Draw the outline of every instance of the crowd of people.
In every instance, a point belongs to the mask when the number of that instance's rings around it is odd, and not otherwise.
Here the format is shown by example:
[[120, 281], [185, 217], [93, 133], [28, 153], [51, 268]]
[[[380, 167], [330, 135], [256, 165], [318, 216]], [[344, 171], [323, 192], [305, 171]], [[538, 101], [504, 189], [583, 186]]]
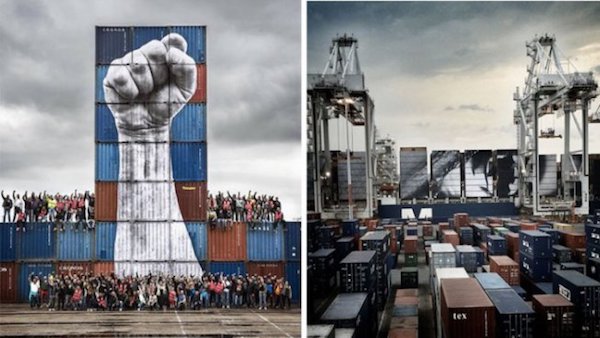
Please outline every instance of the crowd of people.
[[66, 274], [45, 276], [29, 275], [30, 287], [29, 301], [31, 309], [47, 307], [49, 311], [64, 310], [96, 311], [153, 310], [196, 310], [210, 308], [249, 308], [262, 310], [273, 309], [287, 309], [291, 308], [292, 290], [290, 284], [281, 277], [273, 275], [260, 276], [252, 275], [231, 275], [206, 273], [202, 276], [187, 276], [155, 275], [118, 277], [113, 274], [109, 275], [75, 274]]
[[278, 197], [263, 195], [258, 195], [249, 191], [247, 195], [243, 195], [240, 193], [232, 195], [228, 192], [225, 194], [219, 191], [216, 195], [208, 194], [208, 218], [211, 226], [225, 228], [231, 226], [232, 222], [245, 222], [253, 229], [268, 222], [273, 223], [274, 228], [285, 224], [281, 208], [281, 204]]
[[32, 222], [52, 222], [55, 224], [54, 231], [60, 230], [64, 231], [64, 223], [69, 222], [73, 223], [75, 231], [79, 230], [80, 226], [86, 231], [94, 227], [94, 216], [95, 194], [87, 191], [84, 193], [75, 192], [69, 195], [63, 195], [58, 193], [53, 195], [45, 192], [37, 194], [32, 191], [29, 195], [26, 190], [22, 196], [14, 191], [10, 194], [1, 191], [3, 213], [3, 222], [11, 222], [16, 223], [16, 230], [26, 232], [27, 230], [26, 224]]

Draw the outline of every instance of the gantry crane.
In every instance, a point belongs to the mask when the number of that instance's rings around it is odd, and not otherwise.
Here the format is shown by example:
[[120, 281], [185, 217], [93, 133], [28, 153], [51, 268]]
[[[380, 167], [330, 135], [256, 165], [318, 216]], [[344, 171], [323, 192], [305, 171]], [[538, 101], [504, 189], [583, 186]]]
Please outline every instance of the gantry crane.
[[[363, 126], [365, 131], [366, 169], [366, 204], [363, 210], [355, 210], [351, 192], [352, 186], [351, 170], [347, 170], [347, 180], [349, 191], [347, 205], [349, 214], [341, 216], [350, 218], [359, 217], [371, 217], [374, 209], [373, 189], [374, 139], [374, 104], [364, 84], [364, 76], [361, 70], [357, 51], [358, 47], [358, 40], [352, 36], [344, 35], [333, 39], [328, 60], [321, 74], [308, 74], [307, 84], [308, 98], [307, 116], [308, 138], [308, 172], [309, 200], [314, 200], [314, 204], [309, 201], [309, 205], [314, 211], [323, 213], [329, 211], [335, 213], [340, 211], [342, 202], [337, 197], [334, 187], [329, 135], [329, 120], [343, 118], [346, 122], [346, 135], [348, 139], [349, 129], [353, 126]], [[346, 163], [350, 163], [351, 144], [347, 138], [346, 147]]]
[[[514, 122], [517, 126], [519, 182], [519, 200], [522, 206], [532, 209], [533, 214], [538, 215], [550, 214], [558, 212], [569, 212], [580, 215], [588, 213], [589, 192], [588, 135], [588, 123], [592, 118], [587, 116], [591, 100], [597, 96], [596, 90], [598, 86], [591, 73], [566, 72], [562, 65], [566, 60], [560, 58], [555, 37], [544, 35], [533, 39], [526, 43], [527, 54], [531, 60], [526, 72], [528, 73], [522, 93], [517, 89], [513, 98], [516, 102], [516, 108], [514, 112]], [[541, 199], [538, 192], [540, 182], [539, 163], [539, 138], [557, 137], [553, 133], [540, 135], [540, 117], [551, 114], [564, 119], [562, 175], [563, 192], [561, 197]], [[581, 156], [580, 166], [574, 157]], [[571, 143], [572, 138], [576, 141]]]
[[377, 159], [374, 171], [376, 174], [376, 179], [375, 181], [377, 197], [397, 196], [398, 192], [398, 184], [399, 180], [398, 169], [398, 159], [396, 153], [395, 141], [389, 137], [379, 137], [377, 129], [376, 132], [376, 149]]

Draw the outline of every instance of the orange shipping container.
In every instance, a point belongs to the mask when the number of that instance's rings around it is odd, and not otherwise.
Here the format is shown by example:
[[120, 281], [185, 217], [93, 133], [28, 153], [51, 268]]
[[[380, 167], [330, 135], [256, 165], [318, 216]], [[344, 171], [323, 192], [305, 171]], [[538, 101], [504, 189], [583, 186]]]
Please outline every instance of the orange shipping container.
[[234, 222], [230, 227], [222, 228], [210, 228], [208, 231], [208, 256], [209, 260], [218, 261], [247, 261], [247, 248], [246, 244], [247, 240], [247, 228], [246, 223], [240, 222]]
[[282, 262], [248, 262], [246, 266], [247, 267], [247, 271], [250, 275], [265, 276], [270, 274], [271, 276], [284, 277], [285, 275], [285, 264]]
[[424, 224], [423, 227], [423, 236], [425, 237], [429, 237], [433, 236], [433, 226], [430, 224]]
[[561, 242], [566, 246], [572, 249], [585, 248], [586, 241], [586, 237], [584, 233], [561, 231], [560, 234], [561, 238]]
[[468, 227], [470, 223], [469, 220], [469, 215], [466, 213], [455, 213], [454, 216], [454, 227], [458, 229], [458, 228], [463, 227]]
[[95, 182], [95, 217], [96, 221], [117, 221], [117, 198], [118, 182]]
[[405, 253], [417, 253], [417, 245], [418, 237], [416, 236], [406, 236], [404, 240], [404, 242], [403, 249]]
[[384, 228], [386, 230], [390, 233], [390, 251], [395, 254], [398, 253], [397, 242], [397, 236], [396, 225], [385, 225]]
[[538, 224], [534, 222], [520, 222], [520, 226], [521, 226], [520, 230], [537, 230], [538, 228]]
[[82, 261], [72, 262], [60, 261], [56, 263], [56, 270], [57, 274], [62, 275], [76, 274], [78, 275], [92, 273], [90, 274], [94, 274], [94, 266], [92, 262], [88, 262]]
[[206, 64], [197, 64], [197, 87], [196, 91], [192, 97], [189, 102], [194, 103], [205, 103], [206, 101], [207, 84], [206, 77], [207, 79], [206, 68]]
[[520, 285], [520, 271], [519, 264], [507, 256], [489, 256], [490, 268], [490, 272], [495, 272], [499, 274], [509, 285]]
[[207, 205], [207, 186], [206, 182], [176, 182], [175, 185], [178, 202], [182, 215], [184, 221], [205, 221], [207, 218], [206, 203]]
[[0, 304], [13, 303], [17, 303], [17, 267], [16, 263], [12, 262], [2, 262], [0, 265]]
[[93, 265], [93, 271], [95, 275], [99, 275], [101, 274], [107, 276], [111, 274], [111, 273], [115, 273], [114, 262], [95, 262]]
[[518, 251], [519, 249], [519, 234], [511, 232], [507, 232], [505, 236], [507, 243], [507, 250], [510, 254], [510, 252]]
[[449, 243], [455, 246], [459, 245], [460, 243], [459, 237], [457, 233], [453, 230], [444, 230], [443, 233], [443, 242], [445, 243]]

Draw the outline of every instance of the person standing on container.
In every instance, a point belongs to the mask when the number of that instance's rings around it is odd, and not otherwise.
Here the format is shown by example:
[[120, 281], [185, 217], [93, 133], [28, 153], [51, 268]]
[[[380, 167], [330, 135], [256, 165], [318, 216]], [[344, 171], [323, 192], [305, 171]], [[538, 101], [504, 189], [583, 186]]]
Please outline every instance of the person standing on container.
[[10, 222], [11, 220], [10, 214], [13, 207], [13, 202], [8, 193], [5, 197], [3, 190], [0, 193], [3, 200], [2, 206], [4, 211], [3, 220], [3, 222]]
[[24, 210], [24, 202], [22, 198], [17, 193], [15, 196], [15, 192], [13, 189], [12, 198], [13, 196], [14, 206], [12, 222], [15, 222], [18, 214]]
[[38, 276], [31, 274], [30, 275], [30, 288], [29, 301], [31, 309], [34, 309], [35, 307], [40, 308], [40, 301], [39, 296], [40, 282]]

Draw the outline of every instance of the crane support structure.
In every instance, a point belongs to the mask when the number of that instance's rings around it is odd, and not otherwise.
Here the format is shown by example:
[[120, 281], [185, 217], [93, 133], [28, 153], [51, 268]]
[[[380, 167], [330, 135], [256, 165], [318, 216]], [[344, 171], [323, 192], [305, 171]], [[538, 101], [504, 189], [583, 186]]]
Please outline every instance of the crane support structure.
[[[566, 72], [562, 65], [568, 61], [560, 58], [555, 37], [546, 35], [532, 39], [526, 43], [527, 55], [531, 59], [527, 69], [527, 75], [522, 93], [518, 87], [513, 98], [516, 102], [516, 108], [514, 112], [514, 122], [517, 127], [519, 183], [519, 201], [521, 206], [531, 209], [534, 215], [543, 215], [561, 212], [571, 212], [578, 215], [583, 215], [589, 213], [588, 123], [590, 119], [588, 115], [591, 100], [597, 96], [597, 84], [593, 77], [592, 73]], [[540, 196], [540, 167], [539, 162], [540, 118], [548, 113], [564, 119], [562, 163], [562, 193], [554, 197]]]
[[[324, 213], [328, 212], [339, 213], [344, 204], [349, 208], [339, 215], [350, 218], [361, 217], [372, 217], [374, 209], [374, 164], [376, 154], [374, 150], [375, 145], [374, 104], [364, 84], [364, 75], [361, 70], [358, 55], [358, 40], [351, 36], [343, 35], [332, 39], [329, 57], [321, 74], [307, 74], [307, 111], [308, 173], [309, 197], [309, 210]], [[347, 170], [347, 178], [348, 196], [346, 201], [340, 200], [335, 188], [336, 184], [332, 170], [334, 166], [330, 147], [329, 120], [343, 118], [346, 122], [346, 135], [352, 126], [364, 126], [366, 158], [366, 176], [360, 178], [361, 182], [366, 182], [366, 200], [360, 205], [352, 199], [352, 183], [351, 170]], [[347, 140], [345, 152], [346, 164], [350, 165], [349, 158], [353, 150]]]

